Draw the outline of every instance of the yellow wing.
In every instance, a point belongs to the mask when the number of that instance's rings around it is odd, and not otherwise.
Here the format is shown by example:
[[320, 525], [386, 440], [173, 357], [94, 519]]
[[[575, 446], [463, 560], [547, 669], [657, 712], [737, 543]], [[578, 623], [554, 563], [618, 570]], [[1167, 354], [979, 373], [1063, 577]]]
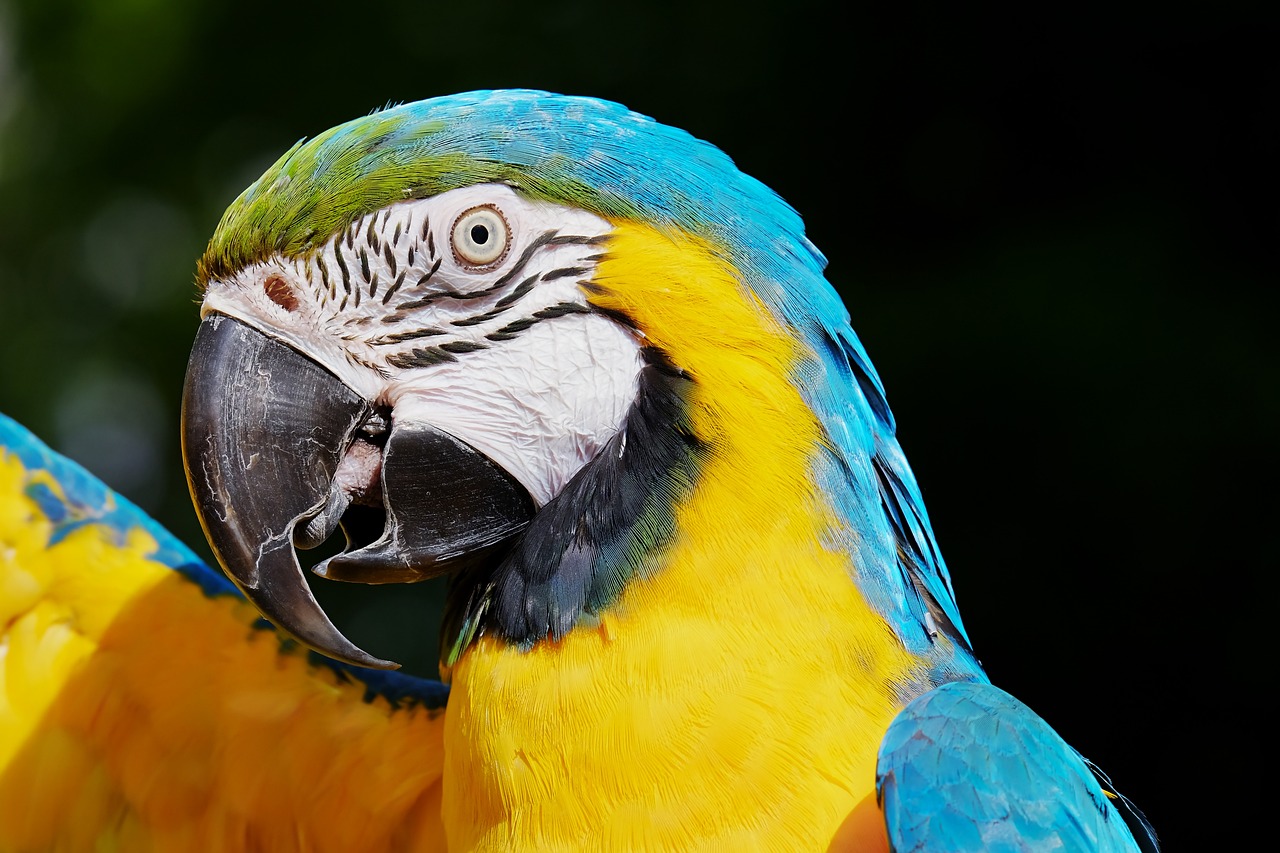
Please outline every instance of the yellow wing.
[[349, 670], [321, 662], [279, 636], [226, 582], [133, 505], [111, 492], [74, 464], [55, 455], [17, 424], [0, 414], [0, 852], [69, 850], [174, 851], [352, 851], [445, 849], [440, 814], [444, 688], [433, 682]]

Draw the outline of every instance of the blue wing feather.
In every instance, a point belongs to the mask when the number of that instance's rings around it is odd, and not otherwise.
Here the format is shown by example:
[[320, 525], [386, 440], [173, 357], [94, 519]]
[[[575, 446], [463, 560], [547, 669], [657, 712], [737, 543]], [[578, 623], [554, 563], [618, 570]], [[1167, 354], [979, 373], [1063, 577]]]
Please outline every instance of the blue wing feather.
[[1143, 842], [1140, 846], [1120, 809], [1128, 805], [1105, 792], [1091, 766], [1028, 707], [990, 683], [952, 682], [941, 686], [908, 703], [890, 726], [882, 742], [877, 765], [877, 788], [893, 853], [918, 853], [945, 850], [951, 853], [1057, 850], [1096, 853], [1133, 853], [1158, 849], [1148, 827], [1138, 826]]

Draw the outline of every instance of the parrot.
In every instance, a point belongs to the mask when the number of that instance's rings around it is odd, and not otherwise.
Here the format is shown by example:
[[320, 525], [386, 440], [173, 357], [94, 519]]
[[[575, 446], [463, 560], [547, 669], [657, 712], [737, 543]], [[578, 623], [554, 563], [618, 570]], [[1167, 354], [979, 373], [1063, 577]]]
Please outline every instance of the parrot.
[[[607, 100], [515, 88], [470, 92], [387, 106], [295, 144], [230, 204], [196, 265], [200, 315], [182, 392], [182, 458], [195, 510], [220, 572], [139, 509], [8, 418], [0, 417], [0, 850], [581, 850], [1158, 851], [1157, 835], [1140, 811], [1032, 709], [991, 683], [972, 645], [917, 481], [899, 443], [884, 387], [797, 211], [712, 144]], [[397, 664], [349, 641], [316, 601], [312, 582], [400, 584], [447, 576], [439, 681], [396, 673]], [[305, 552], [336, 542], [329, 555], [304, 567]]]

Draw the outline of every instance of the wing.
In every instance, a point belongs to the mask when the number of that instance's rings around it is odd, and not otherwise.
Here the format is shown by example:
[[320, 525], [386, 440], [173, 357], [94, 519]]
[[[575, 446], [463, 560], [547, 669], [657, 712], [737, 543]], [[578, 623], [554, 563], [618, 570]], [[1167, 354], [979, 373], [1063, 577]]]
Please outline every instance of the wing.
[[437, 682], [356, 670], [310, 655], [276, 633], [224, 579], [137, 508], [49, 449], [16, 423], [0, 414], [0, 851], [91, 850], [376, 850], [445, 849], [439, 811], [445, 688]]
[[877, 789], [893, 852], [934, 851], [1005, 853], [1046, 850], [1098, 853], [1134, 853], [1157, 850], [1154, 833], [1128, 802], [1103, 786], [1090, 765], [1024, 704], [988, 683], [954, 682], [939, 687], [910, 702], [892, 723], [882, 743], [877, 765]]

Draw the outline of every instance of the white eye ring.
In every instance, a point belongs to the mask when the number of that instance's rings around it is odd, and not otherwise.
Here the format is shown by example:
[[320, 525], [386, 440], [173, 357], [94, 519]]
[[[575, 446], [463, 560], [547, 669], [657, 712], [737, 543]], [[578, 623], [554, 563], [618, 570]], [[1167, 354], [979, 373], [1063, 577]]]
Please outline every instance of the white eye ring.
[[480, 267], [493, 265], [504, 257], [510, 244], [510, 229], [503, 215], [496, 207], [485, 205], [471, 208], [463, 212], [454, 223], [451, 234], [453, 252], [459, 261], [469, 266]]

